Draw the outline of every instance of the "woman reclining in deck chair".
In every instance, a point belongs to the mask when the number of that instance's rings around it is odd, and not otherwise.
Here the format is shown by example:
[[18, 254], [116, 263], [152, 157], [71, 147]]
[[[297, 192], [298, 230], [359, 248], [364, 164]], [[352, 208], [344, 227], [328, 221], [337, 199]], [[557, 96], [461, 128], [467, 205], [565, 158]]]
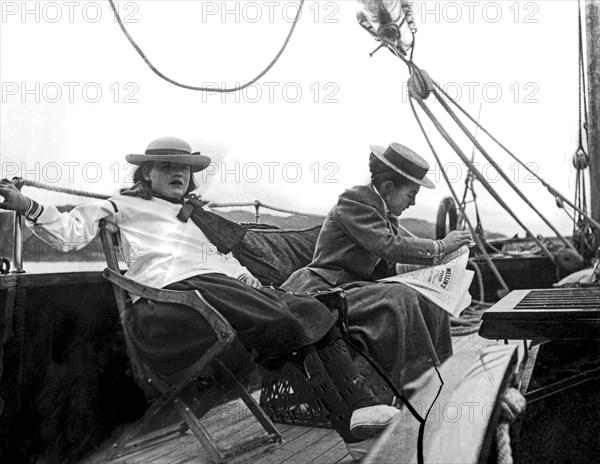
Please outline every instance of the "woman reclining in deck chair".
[[[84, 247], [96, 236], [100, 219], [119, 227], [129, 266], [126, 276], [144, 285], [175, 290], [196, 290], [228, 320], [245, 346], [266, 357], [284, 357], [293, 352], [302, 352], [307, 347], [314, 346], [338, 392], [351, 414], [339, 415], [333, 410], [330, 418], [351, 451], [353, 444], [377, 434], [399, 413], [398, 409], [378, 404], [372, 392], [364, 386], [335, 324], [335, 319], [328, 308], [312, 297], [294, 295], [261, 286], [258, 280], [229, 253], [232, 244], [239, 239], [237, 225], [223, 220], [217, 226], [210, 221], [216, 219], [199, 200], [188, 194], [196, 188], [192, 174], [206, 168], [211, 158], [192, 152], [190, 146], [180, 139], [165, 137], [151, 142], [144, 154], [127, 155], [126, 160], [138, 167], [134, 175], [135, 186], [121, 190], [121, 195], [79, 206], [67, 213], [60, 213], [55, 206], [43, 206], [25, 196], [7, 179], [0, 180], [1, 209], [13, 210], [24, 213], [31, 231], [58, 250], [67, 251]], [[202, 331], [204, 326], [197, 313], [181, 306], [154, 312], [152, 305], [140, 305], [133, 312], [133, 337], [142, 353], [150, 353], [153, 359], [148, 361], [159, 371], [170, 373], [191, 364], [203, 354], [207, 342]]]
[[426, 299], [419, 293], [404, 284], [375, 283], [374, 270], [381, 264], [395, 275], [394, 263], [435, 265], [445, 255], [470, 242], [470, 233], [461, 231], [453, 231], [442, 240], [433, 240], [401, 237], [398, 233], [397, 216], [415, 203], [415, 198], [421, 186], [434, 189], [432, 181], [425, 176], [430, 167], [422, 157], [400, 144], [393, 143], [386, 149], [372, 145], [369, 163], [371, 178], [370, 185], [353, 187], [340, 195], [338, 202], [328, 214], [321, 229], [311, 263], [290, 276], [281, 288], [295, 292], [314, 292], [339, 286], [346, 291], [348, 303], [348, 321], [350, 338], [365, 352], [375, 359], [396, 385], [404, 387], [434, 365], [438, 365], [451, 356], [452, 350], [448, 314]]

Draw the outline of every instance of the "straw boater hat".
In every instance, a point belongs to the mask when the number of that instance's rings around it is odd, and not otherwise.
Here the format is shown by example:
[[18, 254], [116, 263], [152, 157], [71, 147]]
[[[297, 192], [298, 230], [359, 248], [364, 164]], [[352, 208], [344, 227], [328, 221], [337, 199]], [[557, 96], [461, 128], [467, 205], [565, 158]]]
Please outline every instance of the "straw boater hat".
[[189, 165], [192, 172], [198, 172], [208, 167], [211, 161], [210, 157], [202, 155], [198, 152], [192, 153], [190, 145], [186, 142], [180, 139], [173, 137], [162, 137], [151, 142], [146, 149], [144, 154], [129, 154], [125, 156], [127, 162], [138, 166], [146, 162], [158, 161], [159, 162], [168, 162]]
[[406, 147], [398, 143], [392, 143], [386, 148], [374, 145], [370, 146], [371, 152], [382, 162], [391, 169], [406, 178], [414, 182], [427, 188], [435, 188], [434, 184], [426, 175], [431, 166], [427, 163], [423, 158], [413, 151]]

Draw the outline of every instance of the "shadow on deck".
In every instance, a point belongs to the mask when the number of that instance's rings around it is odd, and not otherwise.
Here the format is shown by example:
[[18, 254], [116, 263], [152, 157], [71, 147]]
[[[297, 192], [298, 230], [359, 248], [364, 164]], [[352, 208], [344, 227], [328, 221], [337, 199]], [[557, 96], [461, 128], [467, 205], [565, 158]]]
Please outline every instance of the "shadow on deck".
[[[283, 443], [266, 443], [256, 448], [233, 457], [227, 462], [234, 464], [317, 464], [348, 464], [353, 462], [346, 449], [345, 445], [334, 429], [276, 424], [283, 437]], [[189, 431], [182, 434], [176, 434], [119, 458], [108, 459], [107, 457], [112, 441], [108, 442], [100, 449], [80, 462], [80, 464], [176, 464], [189, 463], [206, 464], [210, 463], [207, 453], [193, 435]], [[254, 421], [239, 399], [219, 405], [203, 418], [202, 422], [216, 438], [220, 440], [220, 446], [224, 446], [261, 431], [259, 424]], [[453, 338], [454, 353], [464, 357], [465, 353], [473, 357], [487, 346], [504, 344], [484, 339], [475, 334]], [[519, 347], [519, 359], [522, 359], [522, 343], [518, 343]], [[253, 394], [258, 399], [261, 391], [257, 391]]]

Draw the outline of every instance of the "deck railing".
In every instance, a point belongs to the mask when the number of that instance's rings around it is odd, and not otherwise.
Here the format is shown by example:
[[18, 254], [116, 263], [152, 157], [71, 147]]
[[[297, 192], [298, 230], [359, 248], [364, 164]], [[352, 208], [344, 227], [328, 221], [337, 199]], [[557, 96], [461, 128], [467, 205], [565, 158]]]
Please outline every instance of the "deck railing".
[[[264, 208], [270, 210], [289, 214], [293, 214], [310, 217], [323, 217], [322, 215], [297, 211], [278, 207], [264, 203], [259, 200], [251, 202], [227, 203], [209, 202], [208, 207], [213, 208], [244, 207], [254, 207], [255, 211], [255, 223], [260, 223], [260, 208]], [[16, 273], [24, 273], [23, 260], [23, 214], [16, 212], [14, 213], [13, 236], [13, 269], [9, 272]], [[58, 191], [75, 195], [90, 197], [101, 199], [109, 199], [110, 195], [97, 194], [75, 191], [67, 189], [61, 189], [54, 186], [46, 186], [43, 184], [14, 177], [13, 181], [20, 190], [24, 185], [49, 190]], [[7, 266], [6, 273], [10, 271], [10, 266]]]

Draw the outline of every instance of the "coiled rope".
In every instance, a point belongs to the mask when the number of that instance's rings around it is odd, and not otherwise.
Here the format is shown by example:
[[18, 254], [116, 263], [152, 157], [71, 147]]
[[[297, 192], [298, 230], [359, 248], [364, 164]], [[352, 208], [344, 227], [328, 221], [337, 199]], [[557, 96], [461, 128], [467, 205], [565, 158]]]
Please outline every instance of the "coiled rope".
[[164, 74], [155, 67], [129, 33], [124, 24], [113, 1], [114, 0], [108, 0], [113, 11], [115, 18], [124, 34], [130, 43], [148, 66], [154, 73], [164, 80], [176, 86], [190, 90], [212, 92], [226, 93], [239, 91], [253, 84], [266, 74], [275, 64], [279, 59], [285, 50], [295, 29], [301, 14], [305, 0], [300, 0], [296, 16], [291, 26], [287, 36], [282, 46], [276, 55], [263, 71], [245, 84], [229, 88], [223, 88], [195, 86], [183, 84], [170, 78]]
[[522, 394], [516, 388], [509, 388], [500, 396], [500, 401], [501, 415], [499, 423], [497, 426], [495, 435], [496, 439], [497, 459], [497, 464], [513, 464], [512, 451], [510, 439], [510, 425], [525, 411], [526, 401]]

